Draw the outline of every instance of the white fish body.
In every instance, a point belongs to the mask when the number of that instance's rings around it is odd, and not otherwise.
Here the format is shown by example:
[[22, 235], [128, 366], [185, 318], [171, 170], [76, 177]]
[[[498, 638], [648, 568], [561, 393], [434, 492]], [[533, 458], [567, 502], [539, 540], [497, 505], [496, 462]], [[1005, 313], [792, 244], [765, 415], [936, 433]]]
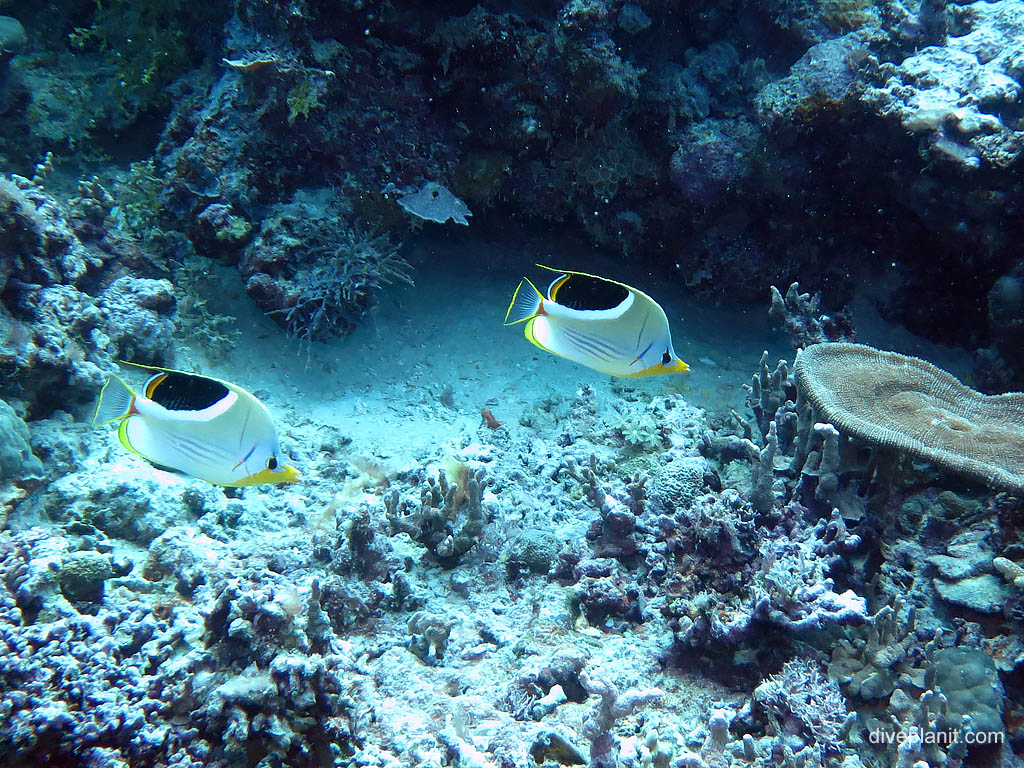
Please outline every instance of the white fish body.
[[[271, 414], [264, 404], [243, 388], [222, 380], [158, 368], [160, 372], [147, 381], [143, 394], [136, 394], [115, 375], [109, 379], [101, 395], [94, 423], [119, 422], [118, 436], [124, 447], [157, 465], [219, 485], [240, 486], [294, 481], [299, 476], [295, 469], [279, 462], [280, 451], [277, 434]], [[188, 408], [190, 401], [204, 407]]]
[[[525, 321], [524, 336], [539, 348], [604, 373], [620, 377], [640, 377], [688, 371], [689, 367], [674, 352], [667, 316], [660, 305], [644, 292], [621, 283], [580, 272], [561, 271], [562, 275], [551, 282], [546, 298], [527, 279], [520, 283], [507, 312], [505, 323], [509, 325]], [[566, 293], [565, 288], [571, 281], [599, 290], [609, 296], [605, 303], [616, 302], [605, 308], [572, 308], [556, 300]], [[602, 298], [596, 297], [590, 303], [600, 307]]]

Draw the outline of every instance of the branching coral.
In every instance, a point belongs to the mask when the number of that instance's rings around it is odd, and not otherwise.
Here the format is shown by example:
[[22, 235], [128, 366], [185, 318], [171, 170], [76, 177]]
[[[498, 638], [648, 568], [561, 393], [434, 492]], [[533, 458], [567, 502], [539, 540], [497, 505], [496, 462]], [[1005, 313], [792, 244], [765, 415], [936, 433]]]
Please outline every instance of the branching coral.
[[399, 491], [393, 489], [384, 499], [387, 517], [393, 531], [407, 533], [415, 540], [425, 545], [442, 563], [453, 565], [479, 541], [488, 518], [483, 506], [485, 490], [493, 483], [483, 467], [472, 469], [461, 463], [456, 465], [458, 477], [451, 483], [444, 469], [439, 469], [436, 475], [414, 476], [414, 483], [419, 486], [418, 500], [414, 501], [410, 496], [403, 498]]
[[835, 753], [841, 751], [841, 742], [854, 722], [854, 716], [849, 713], [838, 686], [824, 674], [816, 662], [806, 659], [795, 659], [786, 663], [780, 672], [766, 679], [754, 692], [754, 700], [774, 718], [780, 735], [795, 730], [823, 747], [826, 752]]
[[832, 315], [819, 313], [820, 294], [800, 293], [798, 282], [794, 282], [789, 287], [784, 297], [776, 286], [771, 286], [771, 303], [768, 317], [783, 322], [791, 335], [794, 346], [801, 347], [825, 341], [855, 341], [855, 334], [849, 311], [845, 308], [839, 312]]
[[599, 696], [600, 700], [584, 724], [584, 734], [591, 743], [591, 768], [615, 768], [619, 763], [614, 749], [616, 741], [611, 729], [617, 721], [632, 714], [637, 708], [661, 701], [665, 693], [658, 688], [638, 690], [634, 688], [621, 693], [618, 687], [605, 678], [582, 670], [579, 676], [580, 683], [587, 692]]
[[409, 265], [397, 253], [400, 247], [390, 243], [385, 236], [370, 237], [356, 232], [350, 232], [347, 241], [339, 244], [310, 249], [316, 260], [308, 271], [297, 276], [297, 281], [301, 286], [294, 303], [284, 314], [284, 319], [290, 331], [300, 339], [316, 340], [345, 335], [353, 330], [371, 305], [376, 291], [383, 284], [398, 282], [412, 284]]

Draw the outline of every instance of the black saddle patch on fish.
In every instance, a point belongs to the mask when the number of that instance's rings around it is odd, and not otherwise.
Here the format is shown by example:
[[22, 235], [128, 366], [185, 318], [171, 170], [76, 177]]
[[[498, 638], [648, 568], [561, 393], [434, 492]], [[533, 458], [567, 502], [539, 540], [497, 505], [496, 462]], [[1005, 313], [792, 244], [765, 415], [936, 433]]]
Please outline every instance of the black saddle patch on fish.
[[152, 377], [146, 384], [145, 393], [147, 397], [170, 411], [198, 411], [213, 405], [223, 399], [231, 391], [223, 383], [209, 378], [178, 372], [167, 371]]
[[586, 275], [571, 274], [566, 278], [559, 278], [555, 283], [552, 299], [562, 306], [578, 310], [607, 310], [617, 306], [628, 297], [629, 292], [623, 285]]

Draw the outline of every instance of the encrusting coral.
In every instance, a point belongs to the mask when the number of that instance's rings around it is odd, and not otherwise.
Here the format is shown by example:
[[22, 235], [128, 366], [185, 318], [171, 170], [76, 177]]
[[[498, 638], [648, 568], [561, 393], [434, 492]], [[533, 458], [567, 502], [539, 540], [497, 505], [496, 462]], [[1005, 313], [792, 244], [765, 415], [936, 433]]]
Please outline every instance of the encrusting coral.
[[109, 217], [110, 197], [95, 181], [83, 182], [73, 205], [64, 206], [41, 186], [47, 170], [37, 167], [36, 182], [17, 176], [0, 180], [0, 319], [6, 326], [6, 338], [0, 339], [0, 361], [5, 371], [0, 394], [20, 412], [35, 417], [48, 415], [54, 408], [91, 400], [118, 358], [144, 363], [164, 363], [169, 355], [175, 298], [168, 280], [118, 273], [126, 267], [141, 273], [153, 269], [131, 238], [116, 229]]

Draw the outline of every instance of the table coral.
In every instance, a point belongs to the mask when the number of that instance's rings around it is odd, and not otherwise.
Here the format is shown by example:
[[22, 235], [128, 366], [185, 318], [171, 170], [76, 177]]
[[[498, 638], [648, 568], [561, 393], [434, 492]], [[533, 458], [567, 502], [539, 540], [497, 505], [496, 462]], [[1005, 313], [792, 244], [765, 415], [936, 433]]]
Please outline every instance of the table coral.
[[981, 482], [1017, 490], [1024, 490], [1024, 476], [1019, 472], [1024, 460], [1024, 394], [1016, 393], [988, 397], [962, 384], [952, 375], [920, 359], [853, 344], [827, 343], [810, 346], [798, 357], [795, 367], [798, 379], [816, 411], [843, 431], [873, 444], [929, 460], [946, 470], [970, 476]]

